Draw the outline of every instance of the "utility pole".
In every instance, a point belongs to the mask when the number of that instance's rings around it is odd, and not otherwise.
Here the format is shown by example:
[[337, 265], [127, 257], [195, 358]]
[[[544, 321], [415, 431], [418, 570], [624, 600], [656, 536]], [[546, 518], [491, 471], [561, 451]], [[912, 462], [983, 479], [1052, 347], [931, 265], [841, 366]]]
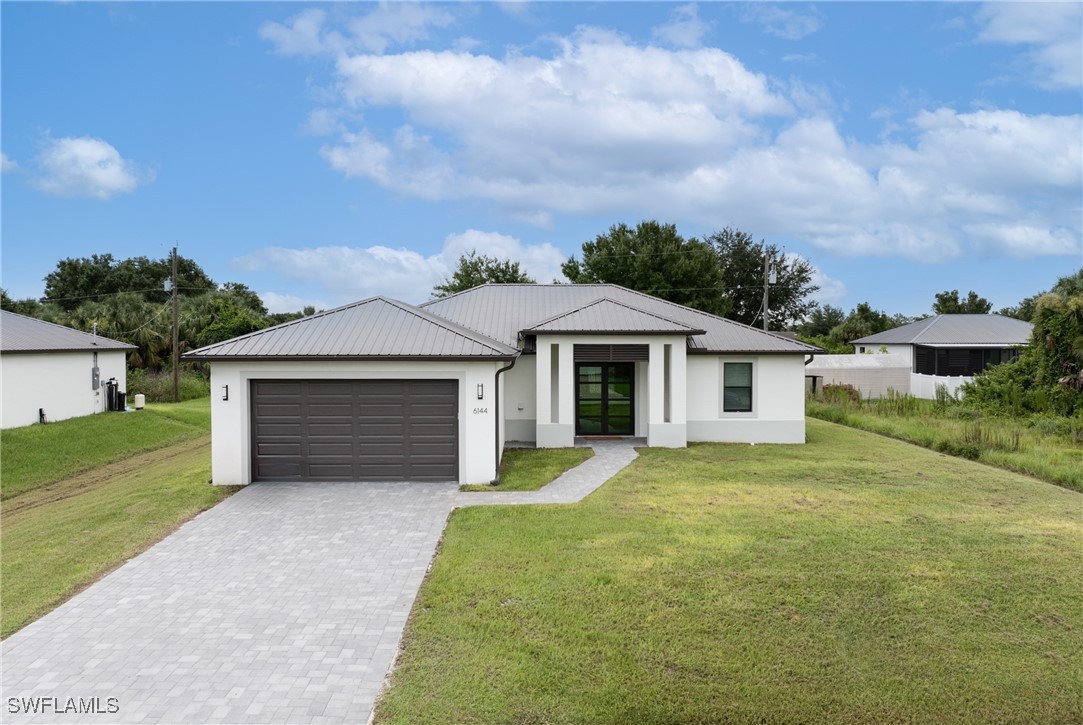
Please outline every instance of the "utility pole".
[[770, 259], [765, 246], [764, 248], [764, 285], [763, 308], [763, 327], [764, 331], [768, 331], [769, 327], [769, 275]]
[[172, 281], [171, 285], [172, 301], [172, 330], [173, 374], [173, 396], [174, 402], [179, 402], [179, 328], [178, 305], [178, 286], [177, 282], [178, 268], [177, 246], [174, 246], [172, 252]]

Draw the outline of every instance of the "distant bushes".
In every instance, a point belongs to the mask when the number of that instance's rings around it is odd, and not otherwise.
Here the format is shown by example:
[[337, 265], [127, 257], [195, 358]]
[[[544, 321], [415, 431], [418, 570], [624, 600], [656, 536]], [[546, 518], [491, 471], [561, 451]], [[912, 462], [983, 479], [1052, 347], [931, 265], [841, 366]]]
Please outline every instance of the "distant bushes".
[[[132, 368], [127, 373], [127, 403], [131, 407], [135, 394], [140, 393], [144, 394], [148, 403], [173, 402], [173, 377], [170, 371], [151, 372], [141, 368]], [[210, 382], [206, 374], [193, 370], [182, 370], [179, 377], [179, 392], [181, 401], [207, 397], [210, 393]]]

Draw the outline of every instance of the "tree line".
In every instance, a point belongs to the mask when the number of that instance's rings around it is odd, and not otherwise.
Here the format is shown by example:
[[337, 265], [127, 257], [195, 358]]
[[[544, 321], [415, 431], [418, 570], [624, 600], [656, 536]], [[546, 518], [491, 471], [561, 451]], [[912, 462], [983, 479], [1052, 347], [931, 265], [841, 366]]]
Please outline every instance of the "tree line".
[[[42, 298], [12, 299], [5, 290], [0, 290], [0, 308], [88, 332], [96, 329], [101, 335], [135, 345], [137, 349], [129, 356], [129, 367], [157, 371], [172, 363], [172, 322], [171, 293], [166, 290], [166, 281], [171, 279], [171, 258], [153, 259], [142, 257], [117, 260], [110, 254], [95, 254], [90, 257], [63, 259], [45, 278], [45, 294]], [[295, 313], [269, 313], [258, 295], [242, 283], [230, 282], [218, 284], [193, 260], [178, 256], [179, 353], [181, 353], [314, 313], [311, 307]]]
[[[682, 237], [674, 225], [649, 220], [632, 227], [623, 223], [611, 226], [607, 232], [583, 244], [580, 256], [569, 258], [560, 269], [570, 283], [612, 283], [749, 325], [762, 326], [765, 269], [772, 272], [768, 303], [768, 328], [774, 331], [795, 330], [800, 338], [835, 353], [851, 353], [850, 341], [921, 319], [874, 309], [868, 302], [859, 303], [848, 314], [838, 307], [818, 304], [812, 297], [820, 288], [813, 282], [812, 264], [796, 255], [788, 255], [776, 245], [756, 240], [750, 233], [727, 227], [702, 239]], [[439, 298], [486, 283], [536, 283], [515, 261], [471, 253], [462, 257], [453, 273], [432, 291]], [[993, 304], [973, 291], [962, 297], [957, 289], [935, 294], [932, 314], [989, 313]], [[1000, 312], [1025, 320], [1033, 312], [1034, 296], [1013, 307]]]

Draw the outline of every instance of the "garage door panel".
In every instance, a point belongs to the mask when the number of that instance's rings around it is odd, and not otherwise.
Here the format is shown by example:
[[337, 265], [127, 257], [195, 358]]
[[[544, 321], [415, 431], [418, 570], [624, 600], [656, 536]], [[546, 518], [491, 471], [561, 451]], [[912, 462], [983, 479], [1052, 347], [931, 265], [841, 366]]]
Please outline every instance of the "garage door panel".
[[[309, 421], [307, 428], [310, 439], [316, 437], [343, 437], [352, 438], [354, 434], [354, 427], [351, 421], [339, 422]], [[301, 427], [298, 423], [296, 435], [301, 436]]]
[[259, 442], [257, 453], [261, 456], [280, 456], [299, 457], [301, 454], [301, 444], [298, 442]]
[[354, 449], [353, 441], [349, 440], [344, 442], [321, 442], [311, 439], [308, 441], [308, 453], [311, 458], [322, 456], [349, 457], [353, 455]]
[[301, 381], [261, 381], [261, 394], [268, 396], [288, 395], [297, 396], [301, 395], [302, 385]]
[[305, 380], [297, 381], [252, 381], [253, 472], [256, 480], [454, 481], [458, 475], [458, 382], [445, 380], [424, 381], [410, 380]]
[[301, 464], [299, 460], [277, 460], [273, 458], [260, 459], [257, 469], [257, 478], [267, 480], [299, 480], [301, 476], [302, 468]]
[[302, 409], [300, 403], [283, 403], [279, 402], [273, 403], [269, 403], [258, 404], [257, 408], [257, 412], [260, 417], [279, 417], [295, 419], [301, 416]]
[[406, 432], [406, 427], [403, 421], [400, 420], [392, 422], [373, 422], [362, 420], [358, 423], [359, 435], [365, 438], [369, 437], [400, 438], [404, 436]]
[[326, 396], [342, 397], [351, 395], [353, 387], [353, 381], [323, 380], [309, 380], [304, 382], [306, 383], [306, 393], [309, 397]]
[[302, 428], [299, 422], [283, 422], [267, 420], [268, 421], [258, 421], [255, 427], [257, 434], [261, 437], [273, 437], [278, 436], [297, 437], [301, 436]]
[[349, 402], [327, 402], [317, 401], [310, 398], [307, 408], [307, 415], [310, 419], [327, 418], [350, 418], [354, 413], [353, 405]]

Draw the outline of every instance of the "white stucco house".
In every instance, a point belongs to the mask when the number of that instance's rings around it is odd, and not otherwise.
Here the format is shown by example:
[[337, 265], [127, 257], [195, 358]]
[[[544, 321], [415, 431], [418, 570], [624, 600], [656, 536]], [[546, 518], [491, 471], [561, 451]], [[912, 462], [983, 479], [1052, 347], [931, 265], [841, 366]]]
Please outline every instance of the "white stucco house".
[[532, 442], [541, 447], [571, 447], [577, 436], [630, 436], [643, 438], [648, 446], [683, 447], [690, 441], [804, 443], [804, 372], [805, 358], [821, 349], [614, 285], [508, 285], [488, 284], [416, 307], [396, 300], [372, 298], [193, 351], [184, 358], [211, 364], [213, 481], [219, 484], [245, 484], [259, 480], [405, 480], [486, 483], [496, 478], [505, 440]]
[[2, 406], [0, 410], [0, 428], [7, 429], [45, 421], [50, 422], [102, 412], [107, 409], [105, 384], [111, 377], [116, 380], [120, 390], [126, 390], [126, 355], [135, 346], [3, 310], [0, 314], [0, 387], [2, 391]]
[[908, 393], [920, 398], [934, 399], [937, 386], [944, 386], [953, 396], [963, 384], [972, 380], [973, 376], [987, 368], [1014, 359], [1019, 348], [1028, 344], [1033, 330], [1032, 323], [996, 314], [941, 314], [852, 341], [855, 353], [886, 353], [904, 358], [910, 370], [909, 387], [895, 392]]

